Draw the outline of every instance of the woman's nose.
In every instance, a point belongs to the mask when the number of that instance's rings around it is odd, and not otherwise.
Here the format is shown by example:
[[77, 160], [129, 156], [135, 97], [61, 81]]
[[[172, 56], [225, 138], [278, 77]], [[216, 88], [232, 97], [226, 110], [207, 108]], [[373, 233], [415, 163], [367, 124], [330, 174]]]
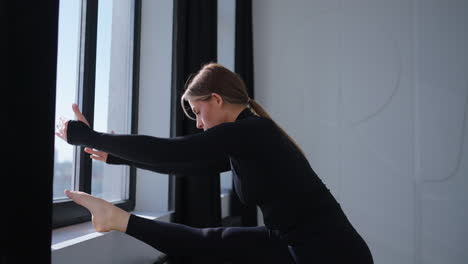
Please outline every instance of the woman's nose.
[[197, 121], [197, 127], [198, 129], [202, 129], [203, 127], [203, 123], [198, 120]]

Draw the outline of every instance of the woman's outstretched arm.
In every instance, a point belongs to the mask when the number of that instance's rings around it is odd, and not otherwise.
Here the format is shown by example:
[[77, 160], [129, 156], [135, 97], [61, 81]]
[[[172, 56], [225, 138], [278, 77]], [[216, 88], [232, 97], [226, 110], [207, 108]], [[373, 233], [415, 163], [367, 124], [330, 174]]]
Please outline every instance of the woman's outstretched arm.
[[182, 137], [170, 138], [162, 138], [143, 135], [119, 135], [96, 132], [90, 128], [88, 122], [75, 103], [72, 108], [78, 120], [70, 120], [59, 125], [56, 135], [74, 145], [78, 145], [96, 149], [113, 155], [125, 164], [137, 166], [137, 167], [162, 173], [201, 173], [214, 171], [221, 172], [230, 170], [230, 163], [229, 156], [235, 154], [245, 154], [249, 153], [254, 142], [251, 135], [257, 135], [261, 136], [261, 132], [252, 128], [253, 122], [236, 122], [222, 123], [203, 132]]
[[221, 156], [219, 160], [214, 160], [210, 163], [206, 162], [193, 165], [189, 167], [179, 166], [174, 167], [168, 166], [149, 165], [141, 163], [134, 162], [122, 159], [113, 155], [109, 154], [106, 161], [107, 164], [116, 165], [124, 165], [133, 166], [137, 168], [151, 171], [164, 174], [174, 174], [178, 173], [183, 175], [188, 174], [197, 174], [201, 174], [209, 172], [219, 173], [231, 170], [229, 158], [222, 158]]
[[139, 167], [150, 166], [155, 171], [166, 173], [175, 173], [189, 171], [206, 171], [215, 170], [219, 172], [229, 170], [229, 155], [241, 152], [246, 150], [245, 145], [248, 141], [247, 129], [244, 124], [231, 123], [224, 123], [211, 128], [203, 132], [182, 137], [168, 138], [163, 138], [144, 135], [120, 135], [96, 132], [88, 127], [84, 122], [77, 120], [68, 121], [66, 137], [68, 143], [92, 148], [101, 150], [119, 158], [134, 163]]
[[160, 166], [152, 166], [135, 162], [128, 161], [99, 150], [88, 148], [87, 147], [83, 150], [90, 155], [89, 157], [95, 160], [107, 163], [113, 165], [124, 165], [133, 166], [141, 169], [153, 171], [159, 173], [169, 174], [176, 173], [179, 175], [196, 174], [206, 174], [211, 172], [216, 173], [222, 172], [230, 170], [230, 162], [228, 158], [224, 159], [221, 156], [219, 160], [211, 162], [214, 163], [208, 167], [206, 163], [204, 164], [198, 164], [198, 167], [193, 166], [193, 167], [189, 169], [183, 168], [175, 168]]

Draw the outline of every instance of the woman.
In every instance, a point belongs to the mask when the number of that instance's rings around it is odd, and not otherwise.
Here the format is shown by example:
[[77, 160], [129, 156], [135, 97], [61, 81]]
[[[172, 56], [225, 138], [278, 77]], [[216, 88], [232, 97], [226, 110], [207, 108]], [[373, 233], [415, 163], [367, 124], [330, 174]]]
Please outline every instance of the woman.
[[[117, 230], [128, 234], [172, 256], [210, 256], [221, 261], [238, 261], [245, 264], [247, 260], [258, 263], [373, 263], [370, 251], [365, 242], [347, 219], [339, 204], [313, 170], [301, 149], [270, 117], [261, 106], [248, 96], [245, 86], [239, 76], [218, 64], [211, 63], [204, 66], [189, 83], [181, 99], [185, 114], [196, 121], [197, 128], [205, 130], [200, 133], [174, 138], [162, 138], [139, 135], [120, 135], [101, 133], [92, 130], [75, 104], [73, 108], [78, 120], [68, 121], [59, 126], [57, 135], [71, 144], [84, 146], [92, 158], [112, 164], [125, 164], [162, 173], [203, 172], [220, 172], [232, 170], [235, 191], [243, 203], [260, 207], [264, 217], [265, 227], [236, 227], [194, 228], [179, 224], [148, 220], [128, 213], [103, 200], [81, 192], [65, 191], [67, 196], [90, 210], [93, 216], [93, 223], [97, 231]], [[187, 101], [196, 117], [191, 117], [189, 109], [185, 108]]]

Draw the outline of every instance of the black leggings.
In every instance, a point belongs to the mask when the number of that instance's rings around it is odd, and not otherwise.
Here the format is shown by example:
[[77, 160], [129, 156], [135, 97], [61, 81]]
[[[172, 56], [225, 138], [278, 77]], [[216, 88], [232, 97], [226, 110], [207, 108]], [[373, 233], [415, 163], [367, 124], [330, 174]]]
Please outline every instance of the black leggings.
[[373, 264], [369, 249], [357, 232], [337, 238], [336, 236], [329, 236], [325, 239], [318, 239], [313, 237], [305, 243], [289, 246], [287, 242], [274, 232], [263, 226], [255, 227], [231, 227], [195, 228], [175, 223], [170, 223], [138, 217], [131, 214], [126, 233], [171, 256], [207, 257], [215, 263], [275, 263], [281, 264], [308, 263], [356, 263]]

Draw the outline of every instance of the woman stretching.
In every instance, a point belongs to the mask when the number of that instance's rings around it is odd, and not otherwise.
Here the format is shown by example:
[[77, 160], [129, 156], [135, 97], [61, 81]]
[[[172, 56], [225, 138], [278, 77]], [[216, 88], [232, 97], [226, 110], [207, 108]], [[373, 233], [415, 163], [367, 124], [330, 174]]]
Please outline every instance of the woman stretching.
[[[265, 226], [253, 227], [231, 227], [195, 228], [180, 224], [149, 220], [129, 213], [101, 199], [82, 192], [65, 190], [65, 194], [75, 202], [87, 208], [93, 216], [93, 225], [99, 233], [114, 230], [123, 232], [140, 240], [163, 252], [173, 256], [208, 256], [220, 261], [230, 261], [242, 263], [354, 263], [373, 264], [371, 253], [366, 243], [348, 220], [341, 207], [311, 167], [304, 154], [294, 141], [274, 122], [261, 106], [248, 96], [244, 83], [238, 75], [218, 64], [211, 63], [204, 66], [190, 82], [181, 98], [181, 102], [185, 113], [189, 118], [196, 120], [196, 126], [204, 132], [175, 138], [163, 138], [140, 135], [121, 135], [102, 133], [92, 130], [77, 106], [72, 106], [78, 120], [70, 120], [59, 125], [56, 135], [73, 145], [84, 146], [92, 158], [111, 164], [126, 164], [160, 173], [171, 174], [191, 172], [221, 172], [232, 170], [234, 189], [243, 203], [260, 207], [263, 213]], [[185, 108], [187, 101], [190, 107]]]

